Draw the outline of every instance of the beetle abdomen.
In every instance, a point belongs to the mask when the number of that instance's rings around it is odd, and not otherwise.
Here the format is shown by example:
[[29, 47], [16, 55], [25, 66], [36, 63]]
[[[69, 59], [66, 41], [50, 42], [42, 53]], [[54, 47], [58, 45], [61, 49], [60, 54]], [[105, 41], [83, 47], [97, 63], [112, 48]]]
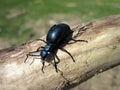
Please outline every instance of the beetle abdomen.
[[62, 41], [70, 34], [73, 32], [67, 24], [57, 24], [59, 25], [55, 25], [51, 28], [50, 29], [48, 32], [47, 37], [47, 42], [53, 44], [60, 44], [61, 42]]

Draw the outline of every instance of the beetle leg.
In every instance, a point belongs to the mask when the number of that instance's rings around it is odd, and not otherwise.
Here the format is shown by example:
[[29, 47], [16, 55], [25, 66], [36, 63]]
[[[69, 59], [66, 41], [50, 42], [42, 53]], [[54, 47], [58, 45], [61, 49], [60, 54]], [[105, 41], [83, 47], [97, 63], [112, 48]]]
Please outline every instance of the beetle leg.
[[24, 64], [26, 62], [29, 56], [41, 56], [39, 55], [35, 55], [31, 54], [39, 51], [37, 51], [33, 51], [35, 52], [30, 52], [26, 55], [26, 59], [24, 60]]
[[44, 69], [45, 63], [43, 60], [42, 65], [41, 71], [44, 73]]
[[88, 43], [88, 41], [86, 40], [76, 40], [72, 38], [71, 40], [73, 40], [75, 42], [84, 42]]
[[56, 63], [58, 64], [60, 61], [59, 57], [55, 54], [55, 56], [58, 61]]
[[24, 63], [26, 62], [29, 56], [29, 54], [27, 54], [26, 56], [26, 60], [25, 58]]
[[45, 48], [43, 47], [39, 47], [36, 51], [30, 52], [25, 56], [27, 56], [24, 62], [25, 63], [28, 57], [31, 56], [41, 56], [39, 55], [34, 55], [31, 53], [36, 53], [41, 51], [41, 48]]
[[47, 43], [45, 40], [41, 39], [35, 39], [38, 41], [44, 41], [42, 42]]
[[67, 50], [63, 48], [58, 48], [65, 52], [72, 58], [73, 62], [75, 62], [74, 58], [73, 57]]
[[35, 60], [36, 59], [42, 59], [40, 58], [33, 58], [32, 63], [31, 61], [30, 66]]
[[88, 41], [86, 40], [76, 40], [72, 38], [70, 39], [75, 42], [68, 43], [68, 44], [72, 44], [78, 42], [84, 42], [88, 43]]
[[35, 52], [37, 52], [41, 51], [41, 47], [43, 49], [45, 47], [42, 46], [38, 48]]
[[[53, 53], [54, 65], [56, 72], [58, 72], [57, 65], [58, 61], [57, 63], [55, 59], [56, 54], [54, 53]], [[54, 57], [54, 55], [55, 55], [55, 56]]]

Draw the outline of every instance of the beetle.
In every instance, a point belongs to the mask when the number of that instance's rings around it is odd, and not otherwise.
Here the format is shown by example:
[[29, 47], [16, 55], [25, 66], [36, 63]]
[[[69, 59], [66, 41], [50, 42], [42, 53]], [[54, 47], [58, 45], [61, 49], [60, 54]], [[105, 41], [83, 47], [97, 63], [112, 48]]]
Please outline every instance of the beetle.
[[[68, 25], [64, 23], [59, 23], [61, 24], [54, 25], [50, 28], [47, 34], [46, 41], [41, 39], [37, 39], [46, 43], [46, 44], [44, 47], [39, 47], [36, 51], [32, 52], [30, 52], [28, 53], [26, 58], [24, 62], [26, 62], [26, 61], [29, 55], [30, 56], [41, 56], [42, 63], [43, 65], [41, 69], [43, 73], [44, 71], [43, 72], [44, 66], [44, 64], [46, 60], [46, 58], [48, 55], [49, 54], [55, 55], [54, 56], [54, 66], [56, 70], [57, 73], [57, 62], [58, 64], [59, 63], [59, 59], [60, 60], [56, 54], [57, 50], [59, 49], [65, 52], [72, 58], [73, 62], [75, 62], [75, 61], [72, 55], [65, 49], [62, 47], [65, 46], [67, 44], [68, 44], [69, 41], [72, 40], [75, 42], [79, 41], [88, 42], [85, 40], [76, 40], [72, 38], [73, 31], [72, 31]], [[40, 54], [38, 55], [36, 55], [30, 54], [35, 52], [40, 52]], [[56, 60], [55, 61], [55, 56], [57, 60], [58, 59], [58, 63]], [[40, 49], [42, 48], [42, 50]]]

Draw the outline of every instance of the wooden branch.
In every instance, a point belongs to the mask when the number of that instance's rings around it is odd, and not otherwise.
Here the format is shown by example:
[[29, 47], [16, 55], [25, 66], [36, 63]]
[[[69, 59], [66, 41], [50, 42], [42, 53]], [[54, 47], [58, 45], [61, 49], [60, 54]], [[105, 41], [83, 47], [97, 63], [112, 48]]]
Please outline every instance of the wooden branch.
[[59, 90], [57, 89], [68, 90], [76, 86], [95, 75], [99, 73], [114, 67], [120, 65], [120, 15], [115, 15], [117, 16], [113, 16], [102, 19], [92, 21], [85, 24], [76, 26], [77, 27], [73, 28], [74, 31], [74, 35], [75, 39], [80, 39], [89, 41], [87, 42], [89, 43], [82, 42], [78, 42], [73, 44], [69, 44], [64, 47], [67, 50], [72, 54], [75, 59], [75, 63], [74, 63], [69, 55], [59, 50], [57, 54], [61, 60], [59, 64], [58, 65], [59, 72], [57, 74], [53, 65], [48, 63], [45, 63], [45, 70], [44, 68], [45, 73], [42, 73], [41, 70], [42, 64], [41, 64], [39, 59], [35, 59], [33, 63], [29, 64], [32, 62], [33, 58], [29, 57], [26, 63], [24, 63], [25, 57], [26, 59], [26, 54], [32, 51], [34, 51], [39, 47], [45, 45], [42, 41], [32, 41], [28, 43], [12, 48], [5, 49], [0, 51], [0, 89], [3, 90], [33, 90]]

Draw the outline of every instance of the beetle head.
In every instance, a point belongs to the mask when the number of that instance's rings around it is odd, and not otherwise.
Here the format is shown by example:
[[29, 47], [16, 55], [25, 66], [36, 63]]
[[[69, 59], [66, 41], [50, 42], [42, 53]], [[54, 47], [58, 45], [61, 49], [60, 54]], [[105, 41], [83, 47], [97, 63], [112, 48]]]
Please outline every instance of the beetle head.
[[47, 52], [44, 50], [42, 50], [40, 56], [41, 54], [41, 59], [44, 60], [45, 60], [45, 59], [47, 56]]

